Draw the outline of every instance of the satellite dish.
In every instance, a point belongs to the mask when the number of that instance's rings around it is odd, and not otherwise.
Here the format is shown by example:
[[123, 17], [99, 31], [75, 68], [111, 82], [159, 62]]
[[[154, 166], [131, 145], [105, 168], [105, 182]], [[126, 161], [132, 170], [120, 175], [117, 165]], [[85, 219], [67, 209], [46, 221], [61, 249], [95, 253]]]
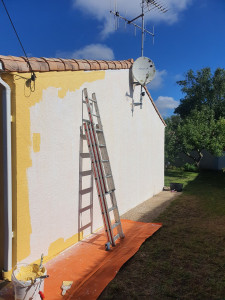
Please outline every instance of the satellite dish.
[[137, 82], [138, 82], [143, 86], [147, 84], [152, 81], [155, 76], [156, 70], [153, 62], [151, 59], [142, 56], [135, 60], [132, 67], [132, 72], [133, 76]]

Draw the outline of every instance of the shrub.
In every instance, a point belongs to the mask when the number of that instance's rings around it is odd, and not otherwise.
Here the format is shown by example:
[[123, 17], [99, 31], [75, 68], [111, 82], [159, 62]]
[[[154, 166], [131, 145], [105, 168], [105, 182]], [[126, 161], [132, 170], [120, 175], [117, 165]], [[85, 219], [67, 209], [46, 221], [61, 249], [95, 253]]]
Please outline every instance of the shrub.
[[187, 163], [185, 163], [183, 167], [183, 170], [189, 172], [198, 172], [198, 168], [193, 164]]

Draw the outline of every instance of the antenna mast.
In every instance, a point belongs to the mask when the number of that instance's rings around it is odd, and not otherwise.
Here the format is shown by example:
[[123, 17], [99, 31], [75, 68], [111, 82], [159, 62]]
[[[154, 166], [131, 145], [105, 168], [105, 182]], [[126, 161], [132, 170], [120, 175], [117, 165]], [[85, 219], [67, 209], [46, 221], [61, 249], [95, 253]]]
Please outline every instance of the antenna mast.
[[142, 5], [141, 3], [142, 11], [142, 35], [141, 50], [141, 56], [145, 56], [143, 55], [144, 51], [144, 2], [146, 1], [142, 0]]
[[[141, 0], [141, 14], [131, 20], [129, 20], [121, 15], [120, 15], [118, 10], [117, 9], [117, 4], [115, 5], [115, 9], [114, 11], [110, 10], [110, 13], [114, 15], [116, 18], [121, 19], [126, 23], [124, 24], [132, 25], [136, 28], [141, 29], [142, 34], [141, 49], [141, 56], [143, 56], [144, 52], [144, 34], [146, 33], [150, 35], [154, 38], [155, 34], [154, 33], [154, 29], [153, 32], [148, 31], [150, 30], [145, 29], [144, 18], [146, 13], [152, 10], [156, 9], [160, 12], [162, 13], [166, 13], [168, 10], [167, 8], [163, 7], [162, 3], [158, 1], [154, 0]], [[140, 18], [142, 18], [142, 26], [140, 26], [137, 24], [133, 22], [136, 20]]]
[[[166, 8], [162, 6], [164, 5], [160, 1], [154, 0], [141, 0], [141, 14], [131, 20], [128, 20], [127, 18], [120, 15], [118, 10], [117, 9], [117, 0], [115, 0], [115, 11], [110, 10], [110, 14], [111, 12], [113, 14], [115, 18], [121, 19], [125, 22], [125, 26], [126, 24], [133, 25], [135, 29], [135, 33], [136, 32], [136, 28], [141, 29], [141, 57], [144, 57], [144, 34], [147, 33], [147, 34], [152, 36], [153, 38], [153, 44], [154, 42], [154, 35], [155, 37], [154, 30], [154, 26], [153, 28], [153, 32], [148, 31], [145, 27], [144, 18], [146, 13], [152, 10], [157, 9], [160, 13], [165, 13], [169, 10]], [[140, 109], [142, 109], [142, 105], [143, 95], [144, 97], [145, 93], [143, 90], [143, 84], [141, 84], [140, 101], [141, 102], [134, 102], [134, 98], [132, 101], [132, 114], [135, 106], [140, 106]], [[133, 22], [138, 19], [141, 18], [142, 20], [142, 25], [140, 26], [137, 24]], [[141, 83], [135, 83], [136, 85]], [[115, 26], [116, 28], [117, 30], [117, 26]]]

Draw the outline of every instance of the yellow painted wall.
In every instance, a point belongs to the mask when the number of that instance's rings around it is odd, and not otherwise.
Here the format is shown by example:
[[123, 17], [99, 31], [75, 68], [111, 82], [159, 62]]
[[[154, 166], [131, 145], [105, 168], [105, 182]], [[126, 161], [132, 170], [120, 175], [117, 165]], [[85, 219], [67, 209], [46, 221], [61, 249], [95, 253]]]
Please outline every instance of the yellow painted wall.
[[[3, 131], [2, 124], [3, 126], [2, 117], [2, 89], [0, 84], [0, 245], [3, 245], [4, 243], [4, 188], [3, 169]], [[4, 251], [3, 253], [4, 248], [2, 247], [0, 247], [0, 270], [4, 269], [3, 268], [4, 256]], [[0, 277], [1, 279], [1, 275], [0, 273]]]
[[[30, 127], [30, 108], [41, 101], [43, 96], [43, 91], [50, 87], [58, 88], [58, 96], [63, 99], [68, 91], [74, 91], [80, 88], [86, 82], [95, 82], [93, 81], [104, 79], [105, 75], [105, 71], [94, 71], [90, 72], [80, 71], [72, 72], [68, 71], [66, 72], [58, 72], [36, 73], [36, 79], [35, 83], [30, 81], [30, 75], [18, 73], [4, 74], [2, 77], [4, 81], [8, 83], [11, 88], [12, 94], [12, 114], [13, 118], [12, 127], [12, 156], [13, 172], [13, 229], [14, 233], [13, 244], [13, 265], [27, 258], [30, 253], [30, 237], [32, 230], [30, 217], [27, 173], [27, 169], [32, 166], [32, 162], [30, 154], [31, 146], [34, 152], [40, 151], [40, 145], [41, 137], [38, 132], [31, 136]], [[76, 234], [65, 242], [63, 238], [57, 240], [51, 245], [49, 245], [49, 252], [47, 257], [45, 257], [45, 261], [51, 258], [66, 248], [77, 242], [78, 238]]]
[[[12, 91], [12, 110], [13, 120], [12, 124], [13, 204], [13, 265], [19, 261], [30, 262], [38, 259], [43, 249], [45, 262], [66, 248], [77, 242], [79, 178], [79, 127], [81, 123], [81, 102], [82, 88], [87, 86], [89, 93], [96, 92], [111, 162], [115, 181], [117, 188], [117, 200], [121, 214], [159, 192], [163, 186], [163, 148], [164, 142], [163, 138], [164, 126], [146, 95], [143, 110], [137, 109], [132, 117], [131, 106], [129, 70], [85, 71], [69, 72], [58, 72], [36, 73], [37, 79], [31, 90], [29, 84], [29, 74], [5, 74], [3, 78], [9, 85]], [[102, 225], [100, 209], [96, 200], [93, 210], [94, 230]], [[140, 90], [138, 86], [134, 92], [134, 99], [139, 99]], [[94, 199], [98, 198], [94, 188]], [[130, 164], [132, 160], [132, 169]]]

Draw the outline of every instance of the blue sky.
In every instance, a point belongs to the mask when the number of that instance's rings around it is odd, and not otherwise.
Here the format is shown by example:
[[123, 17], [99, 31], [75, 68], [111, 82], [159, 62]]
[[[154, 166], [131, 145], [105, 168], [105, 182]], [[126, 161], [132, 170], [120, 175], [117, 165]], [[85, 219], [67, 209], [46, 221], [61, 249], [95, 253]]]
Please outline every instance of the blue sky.
[[[120, 59], [137, 58], [141, 55], [141, 35], [139, 30], [134, 34], [133, 26], [126, 25], [121, 21], [118, 29], [114, 31], [114, 18], [108, 11], [114, 8], [114, 0], [41, 0], [37, 1], [19, 0], [4, 0], [27, 52], [28, 56], [41, 57], [53, 57], [120, 60]], [[225, 0], [159, 0], [170, 9], [166, 14], [151, 11], [146, 14], [146, 28], [151, 31], [154, 24], [155, 30], [155, 42], [153, 46], [151, 36], [146, 36], [145, 41], [144, 55], [150, 58], [154, 61], [157, 71], [157, 76], [148, 87], [153, 98], [164, 117], [172, 115], [174, 108], [178, 105], [182, 95], [176, 81], [181, 80], [189, 69], [198, 70], [204, 67], [210, 67], [213, 71], [218, 67], [225, 68]], [[1, 36], [0, 49], [0, 54], [7, 55], [24, 56], [0, 0], [0, 32]], [[140, 13], [140, 0], [117, 0], [117, 7], [120, 14], [132, 19]]]

